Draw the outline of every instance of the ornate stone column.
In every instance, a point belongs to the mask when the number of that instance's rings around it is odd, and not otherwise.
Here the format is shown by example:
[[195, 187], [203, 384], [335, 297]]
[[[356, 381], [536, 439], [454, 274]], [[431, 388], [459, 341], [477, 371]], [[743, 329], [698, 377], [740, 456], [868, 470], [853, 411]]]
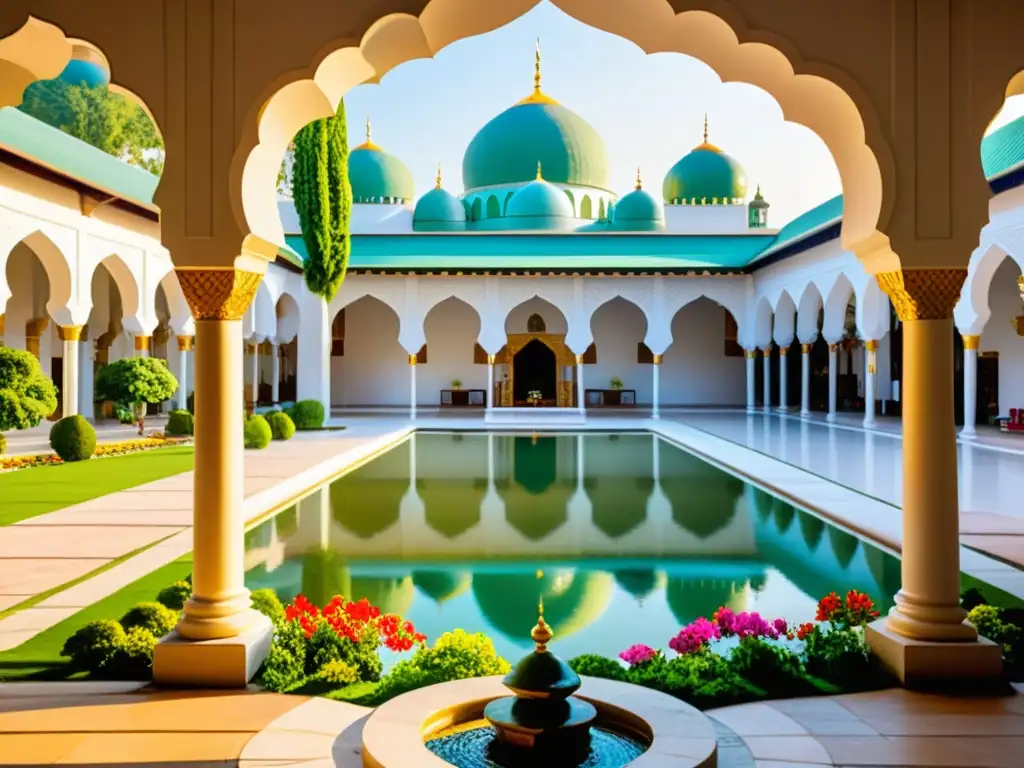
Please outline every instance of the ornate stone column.
[[134, 347], [137, 357], [149, 357], [151, 354], [151, 343], [152, 337], [148, 335], [136, 335], [134, 338]]
[[415, 419], [417, 410], [417, 387], [416, 376], [417, 354], [410, 354], [408, 358], [410, 374], [410, 406], [409, 413], [410, 419]]
[[813, 348], [813, 343], [801, 343], [801, 408], [800, 412], [801, 416], [806, 418], [810, 416], [810, 355]]
[[980, 335], [963, 335], [964, 363], [964, 388], [963, 392], [964, 402], [964, 425], [960, 433], [961, 437], [970, 438], [976, 437], [977, 407], [977, 365]]
[[270, 353], [272, 362], [271, 385], [271, 400], [273, 405], [279, 404], [280, 366], [280, 358], [281, 352], [279, 344], [276, 342], [269, 342], [270, 346]]
[[79, 369], [78, 358], [79, 343], [82, 334], [83, 326], [79, 325], [69, 325], [65, 326], [57, 326], [58, 336], [62, 342], [63, 368], [62, 376], [61, 407], [62, 416], [66, 417], [78, 414]]
[[179, 385], [177, 398], [178, 402], [178, 408], [184, 409], [187, 408], [188, 393], [188, 353], [194, 349], [194, 337], [185, 335], [176, 337], [178, 352], [178, 381]]
[[748, 413], [753, 413], [756, 409], [755, 387], [756, 383], [755, 368], [757, 349], [744, 349], [745, 364], [746, 384], [746, 409]]
[[487, 354], [487, 390], [485, 404], [488, 411], [492, 410], [494, 406], [494, 376], [495, 354]]
[[873, 427], [876, 421], [875, 416], [876, 395], [875, 380], [877, 364], [877, 356], [878, 340], [865, 340], [865, 384], [864, 388], [865, 412], [863, 423], [865, 427]]
[[762, 348], [763, 359], [762, 363], [763, 369], [763, 410], [766, 412], [770, 411], [771, 405], [771, 385], [770, 366], [771, 344]]
[[583, 355], [577, 354], [575, 357], [576, 362], [577, 380], [577, 404], [580, 414], [586, 414], [584, 379], [583, 375], [584, 367]]
[[660, 419], [660, 371], [663, 360], [663, 355], [659, 354], [653, 354], [652, 407], [652, 418], [656, 419]]
[[780, 388], [779, 401], [779, 410], [784, 412], [788, 410], [788, 373], [787, 358], [789, 346], [780, 346], [779, 351], [780, 358], [779, 369], [779, 384]]
[[837, 388], [838, 366], [838, 343], [828, 343], [828, 408], [827, 421], [832, 422], [836, 421], [837, 407]]
[[243, 390], [242, 359], [237, 353], [242, 343], [241, 320], [260, 283], [261, 274], [229, 268], [177, 269], [178, 277], [195, 321], [195, 460], [193, 500], [193, 594], [187, 602], [175, 631], [157, 645], [154, 656], [154, 681], [160, 684], [212, 687], [242, 687], [254, 675], [268, 649], [272, 632], [269, 620], [253, 610], [244, 581], [243, 444], [242, 434]]
[[[903, 326], [903, 455], [902, 584], [887, 618], [868, 627], [872, 648], [905, 682], [908, 678], [981, 677], [1001, 675], [1001, 649], [991, 643], [979, 643], [976, 629], [965, 621], [966, 614], [959, 600], [960, 582], [957, 449], [953, 415], [953, 379], [952, 312], [967, 274], [965, 269], [919, 269], [878, 274], [879, 285], [887, 293]], [[949, 643], [945, 650], [935, 644]]]

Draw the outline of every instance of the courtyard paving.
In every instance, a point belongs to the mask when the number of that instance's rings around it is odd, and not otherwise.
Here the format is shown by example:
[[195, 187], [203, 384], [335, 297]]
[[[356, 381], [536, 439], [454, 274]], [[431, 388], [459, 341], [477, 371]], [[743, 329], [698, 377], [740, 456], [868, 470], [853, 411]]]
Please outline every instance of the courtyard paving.
[[[0, 686], [0, 759], [4, 765], [120, 765], [173, 767], [294, 765], [306, 768], [361, 767], [361, 731], [369, 710], [355, 705], [301, 696], [288, 696], [255, 691], [155, 691], [137, 683], [14, 683]], [[854, 768], [1019, 768], [1024, 750], [1024, 698], [1019, 691], [1010, 696], [958, 698], [894, 689], [872, 693], [755, 703], [709, 711], [710, 716], [719, 723], [719, 767], [724, 768], [793, 768], [819, 766]]]

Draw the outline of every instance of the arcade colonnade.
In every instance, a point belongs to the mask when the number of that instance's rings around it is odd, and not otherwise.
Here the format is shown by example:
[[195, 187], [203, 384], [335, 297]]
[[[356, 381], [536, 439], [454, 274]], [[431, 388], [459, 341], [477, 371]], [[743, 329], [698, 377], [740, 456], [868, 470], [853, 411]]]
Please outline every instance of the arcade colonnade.
[[[754, 0], [722, 0], [710, 14], [701, 0], [636, 0], [625, 13], [619, 4], [553, 0], [558, 7], [584, 23], [624, 36], [649, 52], [677, 51], [702, 58], [725, 80], [755, 83], [777, 99], [785, 115], [816, 131], [832, 151], [844, 188], [843, 243], [876, 279], [903, 323], [904, 479], [902, 587], [890, 616], [868, 628], [872, 646], [901, 676], [995, 675], [1001, 668], [998, 650], [979, 642], [960, 605], [956, 452], [952, 409], [952, 316], [991, 196], [978, 158], [981, 136], [1007, 96], [1024, 91], [1017, 36], [1024, 8], [1002, 3], [900, 3], [889, 13], [865, 14], [861, 7], [835, 0], [764, 10]], [[535, 0], [476, 3], [454, 0], [345, 9], [325, 16], [314, 2], [245, 4], [206, 2], [152, 6], [109, 0], [98, 7], [50, 0], [11, 0], [0, 9], [0, 105], [16, 104], [30, 81], [58, 76], [72, 53], [68, 35], [88, 41], [112, 61], [115, 83], [147, 104], [165, 138], [168, 160], [156, 198], [162, 217], [161, 241], [168, 249], [196, 325], [195, 374], [197, 397], [193, 592], [175, 634], [158, 645], [154, 666], [157, 682], [237, 685], [256, 671], [271, 629], [251, 607], [243, 582], [241, 478], [242, 320], [283, 237], [273, 186], [281, 156], [300, 126], [331, 113], [345, 92], [413, 58], [429, 58], [452, 41], [496, 28], [530, 10]], [[226, 664], [224, 646], [237, 649]]]

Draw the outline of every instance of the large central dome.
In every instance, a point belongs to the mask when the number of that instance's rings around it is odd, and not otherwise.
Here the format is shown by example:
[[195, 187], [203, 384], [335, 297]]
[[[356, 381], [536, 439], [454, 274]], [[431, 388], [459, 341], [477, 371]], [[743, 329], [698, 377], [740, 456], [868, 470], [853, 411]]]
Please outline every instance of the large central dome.
[[483, 187], [530, 182], [534, 179], [538, 162], [543, 166], [545, 180], [552, 183], [584, 186], [608, 189], [608, 157], [604, 143], [595, 129], [578, 115], [542, 92], [540, 86], [540, 60], [538, 47], [533, 93], [491, 120], [473, 138], [464, 156], [463, 165], [463, 180], [466, 191]]

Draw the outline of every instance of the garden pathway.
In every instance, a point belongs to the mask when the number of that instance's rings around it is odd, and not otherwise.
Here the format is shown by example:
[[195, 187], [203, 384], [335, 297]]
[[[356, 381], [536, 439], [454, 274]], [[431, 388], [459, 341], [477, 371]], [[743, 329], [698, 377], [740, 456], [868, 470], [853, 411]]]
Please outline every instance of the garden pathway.
[[[330, 700], [254, 691], [155, 691], [137, 683], [0, 683], [0, 752], [6, 764], [95, 766], [115, 764], [168, 767], [293, 765], [308, 768], [358, 768], [361, 764], [361, 731], [369, 709]], [[719, 729], [719, 768], [791, 768], [823, 766], [853, 768], [1019, 768], [1024, 750], [1024, 698], [1019, 691], [1011, 696], [958, 698], [893, 689], [863, 694], [763, 702], [713, 710], [707, 714], [727, 727]]]
[[[12, 525], [0, 527], [0, 613], [117, 562], [113, 567], [0, 619], [0, 651], [13, 649], [34, 635], [191, 550], [193, 472], [187, 472], [25, 520]], [[300, 432], [289, 442], [273, 442], [266, 450], [245, 452], [245, 512], [250, 521], [291, 501], [325, 481], [345, 467], [401, 439], [409, 430], [365, 427], [336, 432]]]

